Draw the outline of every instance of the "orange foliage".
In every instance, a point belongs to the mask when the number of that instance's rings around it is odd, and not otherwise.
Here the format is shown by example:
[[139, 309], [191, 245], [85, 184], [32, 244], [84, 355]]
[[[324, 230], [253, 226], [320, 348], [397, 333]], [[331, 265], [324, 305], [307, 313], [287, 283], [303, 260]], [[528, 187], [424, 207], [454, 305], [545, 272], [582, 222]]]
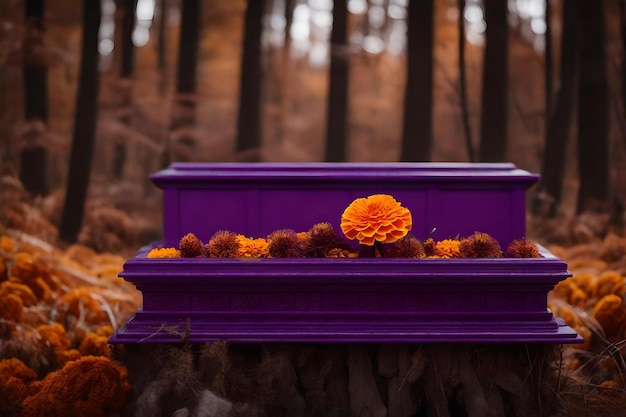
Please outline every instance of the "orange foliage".
[[18, 410], [24, 399], [30, 394], [29, 387], [31, 382], [37, 379], [35, 371], [26, 366], [23, 362], [15, 358], [11, 358], [0, 361], [0, 413], [9, 413]]
[[106, 417], [122, 409], [130, 398], [131, 388], [127, 380], [126, 369], [103, 357], [86, 356], [74, 361], [68, 362], [63, 368], [47, 375], [37, 386], [37, 392], [23, 400], [22, 417], [49, 417], [72, 416]]
[[593, 310], [593, 317], [600, 323], [606, 334], [610, 338], [617, 336], [621, 336], [624, 330], [626, 322], [626, 309], [624, 308], [622, 298], [613, 294], [609, 294], [600, 299], [594, 307]]

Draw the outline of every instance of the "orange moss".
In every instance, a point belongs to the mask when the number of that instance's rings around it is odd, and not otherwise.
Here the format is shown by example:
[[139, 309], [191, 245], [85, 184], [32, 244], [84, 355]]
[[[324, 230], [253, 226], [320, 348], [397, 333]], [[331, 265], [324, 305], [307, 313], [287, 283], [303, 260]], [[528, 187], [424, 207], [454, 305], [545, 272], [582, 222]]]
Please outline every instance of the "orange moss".
[[595, 275], [587, 272], [580, 272], [582, 273], [577, 273], [573, 275], [570, 279], [581, 289], [592, 295], [592, 291], [589, 289], [595, 280], [596, 276]]
[[499, 244], [493, 237], [486, 233], [480, 232], [476, 232], [469, 237], [462, 239], [459, 245], [459, 249], [460, 257], [469, 258], [497, 258], [502, 257], [502, 252]]
[[11, 358], [0, 361], [0, 413], [10, 415], [12, 415], [20, 408], [23, 401], [30, 393], [30, 384], [37, 379], [37, 375], [35, 371], [30, 368], [17, 358]]
[[106, 417], [119, 411], [125, 406], [130, 398], [131, 388], [127, 380], [126, 370], [109, 359], [102, 357], [85, 356], [75, 361], [69, 362], [60, 370], [50, 373], [37, 386], [37, 392], [26, 398], [23, 402], [21, 417], [44, 417], [75, 416]]
[[74, 361], [79, 359], [82, 355], [80, 351], [76, 349], [70, 349], [66, 350], [56, 350], [54, 353], [54, 364], [57, 368], [61, 368], [69, 362]]
[[594, 307], [592, 314], [594, 318], [598, 321], [604, 330], [605, 334], [610, 338], [615, 336], [619, 336], [623, 333], [626, 320], [626, 315], [622, 298], [614, 294], [609, 294], [600, 299]]
[[66, 332], [64, 326], [58, 323], [54, 323], [49, 325], [42, 325], [35, 328], [41, 337], [41, 341], [44, 346], [52, 348], [56, 350], [65, 350], [69, 348], [71, 341], [69, 337]]
[[376, 241], [382, 243], [393, 243], [403, 237], [411, 230], [412, 224], [411, 212], [391, 196], [383, 194], [377, 194], [364, 198], [359, 198], [353, 201], [344, 211], [341, 218], [341, 230], [348, 239], [356, 239], [363, 245], [373, 246]]
[[179, 245], [179, 249], [182, 257], [192, 258], [201, 257], [206, 257], [204, 245], [200, 239], [193, 233], [188, 233], [180, 240]]
[[114, 330], [111, 326], [107, 325], [102, 325], [96, 332], [96, 334], [99, 336], [107, 337], [107, 338], [112, 336], [113, 335], [115, 331]]
[[456, 239], [446, 239], [437, 242], [434, 249], [434, 255], [440, 258], [456, 258], [460, 256], [460, 241]]
[[154, 248], [147, 254], [147, 258], [180, 258], [181, 254], [179, 250], [175, 248]]
[[22, 252], [15, 255], [13, 264], [11, 268], [11, 280], [22, 283], [30, 287], [39, 300], [50, 301], [52, 297], [52, 291], [57, 289], [58, 286], [53, 279], [50, 271], [46, 264], [29, 253]]

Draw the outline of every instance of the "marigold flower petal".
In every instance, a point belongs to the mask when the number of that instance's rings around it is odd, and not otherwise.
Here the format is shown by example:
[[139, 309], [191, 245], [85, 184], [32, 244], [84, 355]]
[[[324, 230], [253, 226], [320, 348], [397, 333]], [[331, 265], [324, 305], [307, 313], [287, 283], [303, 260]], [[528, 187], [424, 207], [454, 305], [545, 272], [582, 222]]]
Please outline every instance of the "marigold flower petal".
[[382, 194], [377, 194], [364, 198], [357, 198], [345, 209], [342, 215], [340, 227], [345, 236], [349, 239], [357, 239], [360, 244], [371, 246], [377, 241], [381, 243], [392, 243], [403, 237], [411, 230], [412, 222], [411, 213], [390, 195]]

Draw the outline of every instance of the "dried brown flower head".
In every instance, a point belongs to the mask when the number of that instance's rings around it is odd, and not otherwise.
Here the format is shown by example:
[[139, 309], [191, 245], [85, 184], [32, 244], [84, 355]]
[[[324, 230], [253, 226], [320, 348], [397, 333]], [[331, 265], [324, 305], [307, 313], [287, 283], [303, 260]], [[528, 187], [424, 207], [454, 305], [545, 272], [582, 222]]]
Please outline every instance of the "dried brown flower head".
[[206, 246], [209, 257], [228, 258], [233, 258], [238, 256], [238, 251], [241, 246], [236, 234], [230, 231], [220, 230], [213, 235]]
[[462, 240], [459, 246], [460, 257], [469, 258], [498, 258], [502, 257], [502, 252], [499, 243], [492, 237], [489, 234], [481, 232], [475, 232], [474, 234]]
[[425, 257], [425, 253], [424, 248], [421, 242], [413, 236], [409, 235], [394, 243], [392, 247], [388, 249], [385, 253], [385, 257], [396, 258], [420, 258]]
[[204, 245], [200, 239], [193, 233], [189, 233], [180, 240], [179, 247], [182, 257], [201, 257], [206, 256]]
[[436, 244], [434, 240], [434, 239], [429, 237], [423, 242], [423, 246], [425, 254], [426, 257], [435, 256], [435, 252]]
[[338, 249], [347, 250], [349, 247], [347, 243], [335, 233], [333, 226], [329, 223], [324, 222], [313, 225], [308, 232], [308, 239], [306, 242], [306, 248], [307, 256], [312, 257], [322, 257], [326, 256], [327, 252], [332, 249]]
[[538, 246], [532, 241], [523, 238], [514, 240], [508, 247], [506, 253], [507, 257], [514, 258], [537, 258], [541, 257]]
[[300, 240], [295, 232], [290, 229], [283, 229], [272, 232], [268, 237], [268, 248], [269, 256], [275, 258], [286, 258], [303, 257], [302, 250], [300, 246]]

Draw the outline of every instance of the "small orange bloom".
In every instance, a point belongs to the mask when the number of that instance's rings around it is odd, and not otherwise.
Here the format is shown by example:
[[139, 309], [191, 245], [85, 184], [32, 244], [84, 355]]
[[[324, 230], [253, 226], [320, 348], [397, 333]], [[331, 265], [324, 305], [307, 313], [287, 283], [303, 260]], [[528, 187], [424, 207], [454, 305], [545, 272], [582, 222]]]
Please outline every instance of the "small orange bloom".
[[405, 236], [411, 230], [412, 222], [411, 213], [390, 195], [377, 194], [364, 198], [359, 198], [353, 201], [345, 210], [342, 216], [340, 226], [345, 236], [350, 239], [357, 239], [361, 244], [373, 246], [376, 241], [383, 243], [393, 243]]
[[460, 257], [460, 241], [456, 239], [444, 239], [444, 240], [437, 242], [435, 246], [435, 255], [441, 258], [455, 258]]

